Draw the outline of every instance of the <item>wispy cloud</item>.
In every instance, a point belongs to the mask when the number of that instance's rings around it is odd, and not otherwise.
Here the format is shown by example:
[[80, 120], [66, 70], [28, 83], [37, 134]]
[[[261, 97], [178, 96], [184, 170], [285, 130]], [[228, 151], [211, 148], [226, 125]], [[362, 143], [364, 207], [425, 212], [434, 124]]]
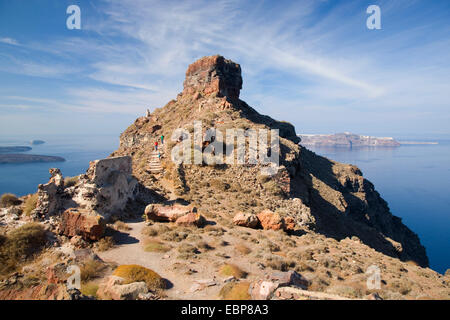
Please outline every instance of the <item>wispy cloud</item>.
[[0, 39], [0, 43], [2, 43], [16, 46], [20, 45], [18, 41], [12, 38], [7, 37], [3, 37], [1, 38]]
[[[418, 6], [421, 1], [379, 1], [382, 8], [383, 30], [368, 32], [365, 28], [366, 12], [358, 0], [342, 3], [311, 0], [289, 2], [218, 0], [165, 1], [127, 0], [118, 1], [104, 0], [86, 6], [96, 11], [83, 20], [83, 31], [74, 36], [56, 35], [47, 43], [32, 40], [19, 42], [10, 38], [0, 38], [0, 42], [20, 47], [21, 54], [3, 54], [8, 62], [0, 64], [0, 71], [38, 77], [62, 79], [71, 84], [58, 93], [65, 97], [33, 103], [89, 112], [140, 114], [148, 107], [160, 106], [174, 97], [182, 88], [182, 83], [187, 65], [202, 56], [219, 53], [242, 64], [244, 76], [244, 97], [265, 113], [298, 118], [297, 123], [304, 126], [308, 121], [317, 123], [326, 114], [339, 119], [343, 113], [348, 119], [346, 125], [370, 123], [362, 116], [382, 112], [392, 123], [402, 121], [401, 112], [408, 112], [411, 118], [424, 115], [424, 111], [448, 113], [448, 102], [450, 98], [450, 67], [446, 53], [450, 51], [450, 40], [445, 36], [450, 30], [444, 23], [446, 16], [435, 17], [436, 11], [428, 10], [410, 15], [401, 13]], [[338, 120], [326, 119], [331, 131], [339, 125]], [[78, 82], [71, 81], [75, 74]]]

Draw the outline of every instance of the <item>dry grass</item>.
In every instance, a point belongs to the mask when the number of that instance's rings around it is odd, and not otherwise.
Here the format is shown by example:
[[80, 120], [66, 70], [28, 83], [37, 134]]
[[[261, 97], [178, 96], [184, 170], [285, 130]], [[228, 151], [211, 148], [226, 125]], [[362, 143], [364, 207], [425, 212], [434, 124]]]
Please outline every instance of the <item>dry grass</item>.
[[0, 207], [4, 207], [5, 208], [15, 205], [19, 205], [21, 202], [14, 194], [8, 193], [6, 193], [2, 195], [0, 199]]
[[95, 245], [97, 249], [97, 250], [102, 251], [100, 252], [106, 251], [114, 247], [115, 243], [113, 237], [111, 236], [106, 236], [97, 241]]
[[167, 285], [163, 278], [158, 274], [152, 270], [139, 265], [121, 265], [115, 270], [113, 274], [120, 277], [124, 278], [125, 283], [129, 283], [138, 282], [142, 281], [146, 283], [149, 290], [155, 291], [156, 290], [165, 289]]
[[172, 248], [169, 246], [159, 241], [155, 240], [148, 240], [144, 242], [144, 251], [149, 252], [155, 252], [164, 253], [170, 251]]
[[251, 249], [246, 246], [243, 244], [236, 244], [234, 247], [238, 252], [244, 255], [246, 255], [250, 253], [251, 253]]
[[232, 276], [236, 278], [237, 279], [245, 278], [248, 274], [237, 266], [233, 264], [226, 264], [222, 266], [219, 272], [223, 275], [226, 276]]
[[67, 188], [71, 187], [77, 184], [79, 180], [79, 176], [75, 176], [73, 177], [66, 177], [64, 180], [64, 186]]
[[131, 226], [130, 228], [125, 222], [120, 221], [116, 221], [113, 225], [113, 227], [115, 230], [122, 231], [129, 231], [131, 230]]
[[28, 223], [18, 228], [13, 230], [5, 236], [0, 236], [0, 274], [8, 273], [16, 270], [21, 263], [30, 258], [42, 249], [46, 242], [46, 237], [44, 228], [39, 223]]
[[249, 291], [250, 283], [245, 281], [246, 282], [230, 283], [226, 284], [221, 290], [219, 294], [220, 297], [224, 300], [249, 300], [252, 298], [251, 297], [248, 291]]
[[37, 204], [38, 196], [37, 194], [33, 194], [29, 196], [25, 201], [23, 212], [26, 216], [29, 216], [34, 209], [36, 209]]
[[197, 243], [196, 241], [196, 246], [200, 249], [207, 251], [212, 250], [214, 250], [214, 247], [210, 246], [207, 242], [203, 241], [198, 241]]
[[87, 282], [93, 279], [100, 277], [107, 267], [102, 261], [97, 260], [93, 259], [86, 260], [83, 264], [80, 269], [81, 273], [81, 281], [83, 282]]
[[154, 237], [156, 236], [165, 234], [171, 231], [171, 229], [167, 226], [163, 224], [154, 224], [156, 225], [147, 226], [142, 229], [141, 234], [145, 236]]

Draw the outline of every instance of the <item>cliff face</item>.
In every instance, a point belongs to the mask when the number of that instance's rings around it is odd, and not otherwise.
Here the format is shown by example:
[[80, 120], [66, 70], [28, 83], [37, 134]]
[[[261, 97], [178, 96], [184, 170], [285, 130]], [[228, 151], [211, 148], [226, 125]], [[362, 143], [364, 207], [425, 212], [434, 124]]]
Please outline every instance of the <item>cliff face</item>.
[[[353, 166], [339, 163], [317, 155], [298, 144], [300, 140], [291, 124], [262, 115], [238, 98], [242, 84], [241, 69], [239, 65], [220, 56], [203, 58], [190, 65], [186, 73], [183, 92], [163, 107], [157, 109], [150, 115], [138, 118], [120, 137], [120, 148], [110, 156], [131, 156], [133, 160], [133, 174], [144, 186], [156, 190], [168, 200], [180, 198], [197, 206], [199, 211], [216, 212], [222, 219], [230, 221], [238, 211], [257, 213], [267, 208], [295, 220], [296, 224], [306, 232], [313, 232], [337, 239], [356, 236], [365, 244], [384, 254], [404, 260], [412, 260], [423, 266], [429, 265], [426, 253], [417, 236], [396, 217], [391, 214], [387, 205], [370, 182], [363, 177], [361, 171]], [[279, 129], [280, 165], [277, 174], [270, 176], [261, 175], [262, 164], [218, 164], [214, 165], [190, 164], [175, 165], [171, 159], [172, 149], [184, 143], [175, 130], [181, 128], [191, 136], [194, 132], [194, 121], [202, 121], [202, 137], [206, 140], [206, 129], [213, 128], [222, 132], [225, 145], [235, 142], [225, 140], [226, 129]], [[163, 134], [165, 143], [159, 145], [160, 159], [155, 159], [154, 144]], [[213, 141], [204, 141], [204, 149]]]

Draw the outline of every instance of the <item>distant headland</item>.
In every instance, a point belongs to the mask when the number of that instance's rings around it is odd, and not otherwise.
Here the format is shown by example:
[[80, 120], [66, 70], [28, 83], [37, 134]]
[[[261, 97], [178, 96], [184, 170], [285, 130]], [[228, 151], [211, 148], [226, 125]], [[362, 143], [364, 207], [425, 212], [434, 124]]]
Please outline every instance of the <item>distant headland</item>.
[[[25, 163], [48, 162], [62, 162], [66, 160], [61, 157], [55, 156], [39, 155], [23, 153], [21, 152], [27, 152], [32, 150], [32, 148], [28, 146], [0, 146], [0, 164]], [[39, 142], [33, 144], [41, 144], [46, 142], [40, 140], [36, 140]], [[33, 143], [34, 140], [30, 142]]]
[[349, 132], [343, 132], [345, 133], [327, 134], [301, 134], [297, 135], [301, 138], [300, 144], [306, 146], [342, 147], [397, 147], [404, 144], [406, 145], [421, 144], [439, 144], [436, 142], [428, 142], [406, 141], [398, 141], [391, 137], [378, 137], [354, 134]]

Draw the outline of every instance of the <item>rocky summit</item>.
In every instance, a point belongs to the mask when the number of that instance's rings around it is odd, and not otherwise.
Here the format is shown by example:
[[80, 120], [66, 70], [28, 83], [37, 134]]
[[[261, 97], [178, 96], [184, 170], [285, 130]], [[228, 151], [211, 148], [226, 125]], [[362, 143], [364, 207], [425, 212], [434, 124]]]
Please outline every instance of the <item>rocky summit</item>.
[[[389, 211], [389, 206], [357, 167], [322, 157], [302, 146], [293, 125], [259, 113], [240, 98], [243, 82], [240, 65], [217, 54], [199, 59], [188, 67], [182, 92], [164, 106], [137, 118], [121, 135], [119, 148], [106, 159], [92, 161], [86, 173], [76, 177], [64, 177], [59, 169], [50, 169], [50, 182], [38, 186], [36, 194], [19, 198], [9, 195], [2, 196], [0, 216], [3, 233], [0, 237], [0, 298], [9, 299], [299, 299], [450, 299], [450, 278], [428, 268], [428, 258], [418, 236]], [[75, 264], [81, 268], [81, 288], [67, 287], [68, 275], [63, 271]], [[263, 160], [279, 155], [275, 171], [263, 171], [274, 164]], [[280, 137], [276, 144], [265, 143], [261, 132], [270, 133], [270, 139]], [[250, 138], [256, 134], [259, 142], [257, 151]], [[184, 161], [175, 161], [182, 150]], [[223, 154], [233, 161], [220, 161]], [[246, 148], [240, 156], [239, 143]], [[228, 154], [230, 145], [236, 152]]]

